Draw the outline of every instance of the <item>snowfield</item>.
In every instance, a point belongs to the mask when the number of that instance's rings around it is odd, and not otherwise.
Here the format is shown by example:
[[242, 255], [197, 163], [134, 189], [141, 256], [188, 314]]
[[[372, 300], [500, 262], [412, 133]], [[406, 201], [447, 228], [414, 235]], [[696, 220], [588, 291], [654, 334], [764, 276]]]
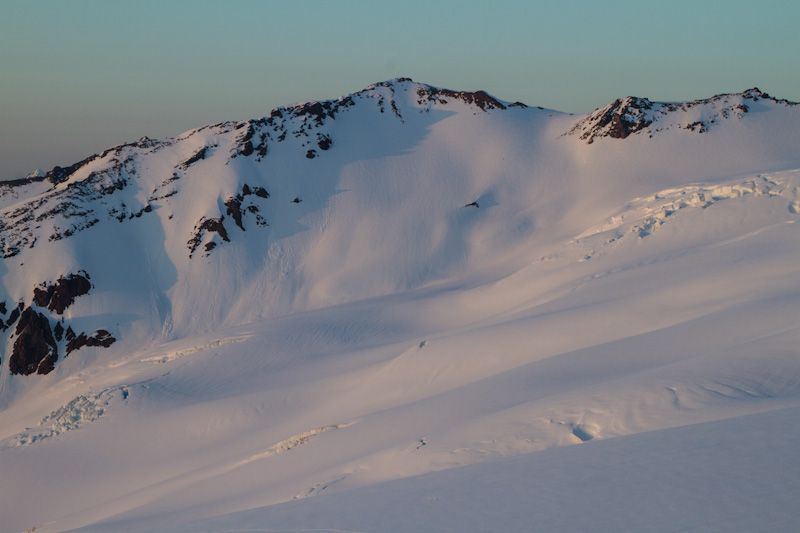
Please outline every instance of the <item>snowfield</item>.
[[[631, 531], [795, 531], [800, 516], [800, 224], [800, 107], [754, 90], [682, 104], [656, 104], [643, 99], [623, 99], [589, 115], [575, 116], [397, 79], [330, 101], [279, 108], [262, 120], [214, 125], [165, 140], [144, 139], [14, 186], [0, 186], [1, 303], [0, 413], [0, 532], [204, 531]], [[29, 375], [11, 372], [23, 308], [54, 332], [57, 326], [113, 343], [69, 348], [67, 335], [40, 344], [55, 355], [52, 371], [36, 360]], [[92, 285], [63, 309], [43, 300], [40, 292], [83, 271]]]

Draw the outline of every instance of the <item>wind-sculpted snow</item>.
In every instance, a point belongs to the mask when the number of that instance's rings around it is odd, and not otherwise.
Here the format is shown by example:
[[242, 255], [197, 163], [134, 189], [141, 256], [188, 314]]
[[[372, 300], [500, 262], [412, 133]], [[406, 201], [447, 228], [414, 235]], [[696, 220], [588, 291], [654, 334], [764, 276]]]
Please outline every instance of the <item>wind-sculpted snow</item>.
[[179, 359], [185, 356], [208, 350], [227, 344], [241, 342], [245, 338], [224, 338], [199, 346], [195, 346], [161, 355], [146, 358], [141, 360], [144, 362], [151, 362], [157, 364], [167, 363], [174, 360]]
[[322, 433], [342, 428], [348, 427], [352, 423], [343, 423], [323, 427], [299, 433], [281, 441], [273, 445], [266, 450], [258, 453], [242, 461], [236, 465], [237, 468], [251, 462], [273, 456], [290, 450], [304, 444], [308, 443], [310, 439]]
[[[799, 314], [800, 108], [754, 90], [672, 105], [628, 97], [589, 115], [576, 116], [500, 100], [481, 91], [453, 91], [397, 78], [336, 99], [279, 107], [263, 118], [203, 126], [171, 139], [122, 145], [68, 166], [0, 186], [0, 237], [5, 257], [0, 267], [0, 483], [11, 484], [0, 501], [3, 528], [13, 531], [168, 531], [317, 529], [407, 531], [438, 516], [471, 516], [456, 526], [438, 520], [439, 529], [520, 531], [544, 523], [543, 530], [592, 529], [659, 529], [776, 529], [800, 521], [791, 477], [797, 433], [778, 421], [800, 408]], [[576, 508], [596, 508], [599, 494], [614, 511], [569, 524]], [[501, 515], [483, 507], [498, 487], [505, 487]], [[659, 479], [659, 498], [646, 499], [652, 479]], [[778, 519], [753, 518], [765, 507]], [[418, 499], [417, 482], [434, 488]], [[349, 512], [366, 500], [371, 512]]]

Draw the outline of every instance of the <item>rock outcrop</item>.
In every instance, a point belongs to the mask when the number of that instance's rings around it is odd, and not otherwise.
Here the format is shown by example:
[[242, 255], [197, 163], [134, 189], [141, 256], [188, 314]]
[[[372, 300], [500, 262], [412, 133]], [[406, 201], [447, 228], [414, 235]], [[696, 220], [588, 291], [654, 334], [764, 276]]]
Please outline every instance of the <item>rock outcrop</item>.
[[77, 297], [88, 294], [92, 286], [87, 273], [83, 271], [78, 274], [71, 274], [66, 277], [60, 277], [54, 284], [50, 285], [42, 283], [40, 287], [34, 288], [33, 302], [42, 308], [46, 308], [59, 314], [63, 314], [65, 309], [73, 303]]
[[9, 367], [12, 374], [28, 375], [33, 373], [46, 374], [53, 370], [58, 357], [57, 345], [52, 332], [48, 318], [42, 314], [35, 311], [30, 307], [26, 307], [22, 312], [15, 331], [16, 336], [9, 361]]

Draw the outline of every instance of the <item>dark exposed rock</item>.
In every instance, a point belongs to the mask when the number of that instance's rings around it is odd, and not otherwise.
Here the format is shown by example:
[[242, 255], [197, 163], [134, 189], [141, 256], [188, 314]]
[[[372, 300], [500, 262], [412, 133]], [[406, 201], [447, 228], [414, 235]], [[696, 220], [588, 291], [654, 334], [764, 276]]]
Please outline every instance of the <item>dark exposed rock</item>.
[[612, 117], [611, 125], [609, 132], [609, 136], [613, 138], [625, 138], [631, 134], [641, 130], [650, 124], [652, 122], [643, 119], [633, 120], [621, 117], [623, 116], [616, 114]]
[[330, 136], [322, 134], [318, 134], [317, 144], [321, 150], [328, 150], [332, 144], [332, 140]]
[[69, 341], [66, 347], [66, 352], [65, 357], [69, 355], [71, 352], [76, 350], [86, 345], [87, 341], [87, 337], [85, 333], [80, 334]]
[[245, 229], [243, 225], [242, 220], [241, 200], [237, 197], [238, 198], [232, 198], [226, 201], [224, 204], [226, 207], [226, 213], [232, 217], [237, 226], [238, 226], [243, 230]]
[[3, 181], [2, 184], [3, 186], [12, 188], [15, 187], [27, 185], [39, 182], [44, 181], [48, 178], [46, 174], [42, 176], [30, 176], [23, 178], [16, 179]]
[[204, 147], [201, 149], [185, 161], [177, 166], [182, 169], [185, 170], [190, 166], [198, 161], [205, 159], [207, 153], [208, 147]]
[[73, 174], [82, 167], [86, 165], [99, 157], [105, 156], [109, 151], [106, 151], [99, 155], [93, 155], [83, 160], [66, 167], [55, 166], [52, 170], [47, 173], [45, 177], [55, 185], [68, 179]]
[[217, 233], [223, 241], [230, 242], [227, 232], [223, 224], [224, 216], [219, 218], [202, 218], [195, 227], [194, 234], [187, 244], [190, 250], [190, 257], [191, 257], [199, 245], [205, 232], [208, 231]]
[[448, 98], [462, 101], [468, 104], [474, 105], [485, 111], [493, 109], [506, 109], [505, 105], [484, 91], [469, 92], [455, 91], [427, 86], [421, 86], [417, 89], [418, 103], [422, 105], [426, 101], [433, 101], [446, 104]]
[[243, 208], [243, 202], [246, 197], [253, 195], [264, 199], [269, 198], [269, 193], [262, 187], [255, 187], [251, 188], [248, 184], [243, 184], [241, 192], [234, 197], [227, 200], [223, 203], [226, 207], [226, 214], [232, 217], [237, 226], [245, 230], [243, 219], [244, 213], [259, 213], [258, 207], [254, 205], [249, 205]]
[[60, 276], [53, 285], [49, 285], [42, 283], [40, 287], [34, 288], [33, 302], [40, 307], [47, 308], [59, 314], [63, 314], [64, 310], [75, 301], [77, 297], [88, 294], [92, 286], [87, 273], [83, 270], [82, 273], [69, 275], [65, 278]]
[[249, 140], [243, 144], [240, 154], [244, 156], [250, 156], [253, 152], [254, 154], [254, 148], [252, 142]]
[[[246, 142], [250, 140], [254, 136], [255, 132], [255, 130], [252, 123], [251, 123], [247, 125], [247, 129], [245, 135], [241, 138], [241, 142]], [[244, 125], [245, 124], [240, 124], [237, 128], [237, 129], [243, 127]]]
[[65, 338], [68, 342], [76, 337], [76, 335], [74, 331], [71, 327], [72, 326], [68, 326], [65, 334]]
[[41, 227], [53, 228], [46, 240], [55, 241], [69, 237], [100, 222], [96, 211], [101, 204], [105, 204], [103, 197], [110, 195], [126, 187], [130, 178], [136, 174], [136, 166], [133, 156], [123, 158], [121, 153], [121, 160], [112, 158], [105, 161], [107, 168], [91, 172], [80, 180], [64, 184], [31, 198], [17, 209], [5, 210], [0, 217], [0, 225], [3, 229], [0, 240], [5, 258], [19, 254], [21, 249], [33, 247], [37, 241], [37, 237], [47, 230], [35, 231]]
[[322, 103], [318, 102], [307, 102], [309, 103], [302, 104], [293, 108], [295, 116], [308, 116], [319, 125], [326, 115], [326, 111], [330, 109], [330, 102], [326, 102]]
[[470, 203], [465, 205], [464, 207], [474, 207], [479, 208], [478, 202], [474, 201]]
[[0, 302], [0, 314], [1, 314], [5, 315], [7, 312], [6, 304], [4, 300], [3, 302]]
[[708, 128], [704, 122], [700, 121], [696, 121], [686, 126], [686, 129], [693, 131], [696, 131], [700, 133], [704, 133], [708, 132]]
[[653, 123], [653, 116], [651, 112], [653, 105], [647, 98], [627, 97], [623, 99], [618, 99], [602, 109], [596, 111], [577, 124], [569, 133], [576, 133], [581, 132], [580, 138], [591, 144], [597, 137], [609, 137], [617, 139], [623, 139], [648, 127]]
[[19, 318], [21, 311], [19, 307], [15, 307], [11, 312], [8, 319], [6, 323], [6, 328], [7, 328], [13, 325], [18, 318]]
[[88, 339], [87, 345], [90, 346], [108, 347], [117, 340], [105, 329], [100, 329], [95, 332], [93, 336]]
[[201, 225], [201, 229], [218, 233], [222, 239], [226, 242], [230, 242], [228, 237], [227, 232], [222, 222], [224, 217], [221, 217], [217, 219], [208, 219]]
[[299, 204], [297, 203], [301, 203], [302, 200], [297, 197], [295, 197], [292, 201], [292, 203]]
[[[327, 118], [335, 119], [336, 114], [342, 110], [350, 107], [355, 104], [352, 96], [348, 95], [335, 101], [326, 101], [320, 102], [314, 101], [287, 107], [277, 108], [271, 111], [270, 116], [267, 120], [267, 124], [274, 127], [279, 127], [280, 121], [295, 118], [301, 119], [304, 125], [301, 130], [305, 131], [305, 125], [312, 126], [321, 126]], [[277, 139], [278, 142], [285, 140], [287, 132], [285, 128]]]
[[53, 331], [56, 341], [61, 341], [64, 333], [64, 329], [62, 324], [61, 322], [57, 322], [55, 328], [54, 326]]
[[33, 373], [46, 374], [53, 370], [58, 357], [57, 346], [51, 330], [49, 320], [43, 315], [28, 307], [22, 313], [15, 331], [17, 337], [14, 343], [11, 355], [9, 359], [9, 367], [12, 374], [28, 375]]
[[110, 347], [116, 340], [107, 330], [99, 329], [95, 333], [88, 337], [84, 332], [72, 338], [68, 343], [66, 347], [66, 356], [72, 352], [84, 346], [95, 347]]
[[[767, 99], [777, 104], [789, 107], [799, 104], [783, 100], [778, 100], [754, 88], [737, 94], [719, 94], [711, 98], [681, 103], [654, 103], [645, 98], [629, 97], [616, 100], [611, 104], [594, 112], [576, 124], [566, 135], [579, 134], [581, 138], [591, 144], [597, 138], [607, 137], [623, 139], [633, 134], [647, 130], [651, 137], [654, 133], [673, 127], [700, 133], [707, 133], [713, 125], [725, 119], [743, 119], [750, 109], [742, 100], [756, 102]], [[703, 114], [703, 120], [685, 121], [679, 116], [665, 120], [670, 114], [690, 110], [697, 107], [706, 107], [707, 112]]]
[[317, 157], [316, 151], [312, 149], [307, 151], [306, 156], [309, 159], [313, 159], [313, 158]]
[[651, 108], [650, 102], [645, 99], [636, 99], [631, 98], [623, 100], [617, 100], [612, 107], [599, 121], [598, 126], [601, 128], [610, 122], [610, 127], [607, 135], [613, 138], [623, 139], [634, 133], [643, 129], [652, 123], [652, 120], [643, 116], [643, 111]]

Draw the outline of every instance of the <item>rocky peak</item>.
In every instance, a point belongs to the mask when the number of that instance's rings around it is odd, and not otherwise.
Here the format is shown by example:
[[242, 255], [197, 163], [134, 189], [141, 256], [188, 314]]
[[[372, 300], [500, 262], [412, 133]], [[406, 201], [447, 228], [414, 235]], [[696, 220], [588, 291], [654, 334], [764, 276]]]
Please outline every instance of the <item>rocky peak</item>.
[[619, 99], [581, 119], [566, 135], [577, 135], [589, 144], [600, 138], [624, 139], [634, 134], [646, 133], [650, 136], [663, 130], [680, 129], [700, 133], [708, 133], [713, 126], [730, 119], [743, 119], [749, 111], [750, 102], [768, 101], [772, 104], [791, 106], [798, 105], [785, 100], [778, 100], [761, 91], [756, 87], [740, 93], [717, 95], [711, 98], [679, 103], [655, 103], [646, 98], [630, 97]]

